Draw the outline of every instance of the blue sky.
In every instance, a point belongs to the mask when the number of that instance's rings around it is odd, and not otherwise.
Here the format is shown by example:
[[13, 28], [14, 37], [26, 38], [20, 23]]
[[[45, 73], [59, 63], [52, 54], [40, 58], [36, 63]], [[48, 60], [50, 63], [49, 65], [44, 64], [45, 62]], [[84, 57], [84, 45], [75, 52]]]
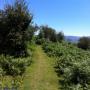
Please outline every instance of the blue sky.
[[[62, 31], [66, 34], [65, 35], [83, 36], [90, 36], [90, 0], [27, 0], [31, 13], [32, 12], [34, 16], [34, 22], [38, 24], [39, 25], [47, 25], [56, 29], [58, 31], [56, 32]], [[11, 2], [14, 0], [0, 0], [0, 1], [4, 1]], [[0, 2], [0, 8], [2, 7]]]

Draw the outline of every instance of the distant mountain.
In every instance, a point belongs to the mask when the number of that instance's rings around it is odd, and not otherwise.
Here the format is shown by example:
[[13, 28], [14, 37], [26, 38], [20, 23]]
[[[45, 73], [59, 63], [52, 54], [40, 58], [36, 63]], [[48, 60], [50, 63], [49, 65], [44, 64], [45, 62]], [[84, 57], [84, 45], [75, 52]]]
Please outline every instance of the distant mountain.
[[80, 38], [79, 36], [65, 36], [65, 40], [70, 42], [77, 43]]

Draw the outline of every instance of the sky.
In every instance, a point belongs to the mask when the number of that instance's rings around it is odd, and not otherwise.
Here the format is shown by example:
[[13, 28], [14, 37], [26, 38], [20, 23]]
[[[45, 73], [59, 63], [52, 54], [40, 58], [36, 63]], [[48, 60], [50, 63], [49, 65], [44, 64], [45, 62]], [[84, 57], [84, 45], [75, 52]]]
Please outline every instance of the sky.
[[[62, 31], [63, 31], [65, 35], [82, 36], [90, 36], [90, 0], [26, 0], [28, 4], [30, 10], [34, 17], [33, 19], [34, 23], [38, 24], [39, 25], [47, 25], [55, 29], [57, 32]], [[8, 3], [12, 3], [14, 1], [12, 0], [0, 0], [0, 8], [3, 8], [4, 2]]]

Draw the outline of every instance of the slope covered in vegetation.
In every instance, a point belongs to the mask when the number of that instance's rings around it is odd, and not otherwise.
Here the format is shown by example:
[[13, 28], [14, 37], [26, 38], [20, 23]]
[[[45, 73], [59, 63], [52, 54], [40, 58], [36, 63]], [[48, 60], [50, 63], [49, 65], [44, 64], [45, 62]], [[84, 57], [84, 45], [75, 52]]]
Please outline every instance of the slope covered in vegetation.
[[60, 77], [62, 77], [62, 80], [60, 80], [60, 84], [62, 84], [62, 88], [60, 89], [64, 90], [62, 89], [67, 90], [75, 90], [73, 89], [77, 90], [75, 89], [80, 90], [89, 90], [90, 88], [90, 53], [89, 51], [85, 51], [80, 49], [73, 45], [69, 43], [69, 44], [65, 42], [61, 43], [47, 43], [43, 45], [43, 48], [46, 53], [50, 56], [54, 56], [56, 59], [56, 63], [55, 67], [57, 72]]

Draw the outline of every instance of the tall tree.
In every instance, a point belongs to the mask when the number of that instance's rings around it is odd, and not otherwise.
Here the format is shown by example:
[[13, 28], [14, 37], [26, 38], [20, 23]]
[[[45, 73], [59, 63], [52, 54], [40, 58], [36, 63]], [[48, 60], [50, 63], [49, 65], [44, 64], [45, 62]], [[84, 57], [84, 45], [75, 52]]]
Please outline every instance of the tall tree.
[[4, 10], [1, 10], [0, 13], [0, 49], [1, 53], [6, 53], [4, 54], [8, 53], [12, 55], [18, 56], [22, 55], [21, 56], [26, 54], [26, 46], [25, 41], [26, 43], [26, 38], [25, 38], [27, 34], [26, 35], [27, 29], [29, 25], [32, 21], [32, 14], [30, 13], [29, 12], [28, 8], [24, 0], [16, 0], [14, 4], [15, 5], [7, 5]]
[[56, 42], [56, 32], [53, 28], [46, 26], [41, 26], [40, 29], [39, 38], [45, 38], [46, 40]]

